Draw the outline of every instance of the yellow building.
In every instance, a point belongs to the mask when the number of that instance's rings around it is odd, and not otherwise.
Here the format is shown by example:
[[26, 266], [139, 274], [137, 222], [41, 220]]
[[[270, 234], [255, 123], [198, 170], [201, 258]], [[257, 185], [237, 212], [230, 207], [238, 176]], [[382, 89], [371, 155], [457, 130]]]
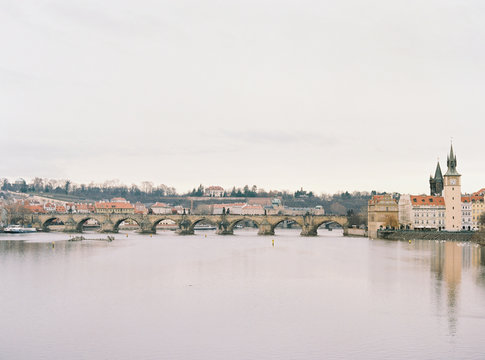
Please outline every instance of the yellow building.
[[385, 195], [375, 195], [368, 203], [368, 236], [371, 238], [377, 238], [377, 230], [381, 228], [398, 228], [399, 226], [398, 213], [399, 215], [399, 209], [397, 201], [391, 195], [387, 194]]
[[135, 214], [135, 207], [130, 203], [126, 201], [117, 201], [118, 197], [109, 202], [95, 202], [95, 212], [97, 213], [106, 214], [110, 213], [117, 214]]
[[480, 230], [480, 219], [481, 215], [485, 213], [485, 209], [484, 198], [483, 196], [472, 196], [472, 229], [475, 230]]

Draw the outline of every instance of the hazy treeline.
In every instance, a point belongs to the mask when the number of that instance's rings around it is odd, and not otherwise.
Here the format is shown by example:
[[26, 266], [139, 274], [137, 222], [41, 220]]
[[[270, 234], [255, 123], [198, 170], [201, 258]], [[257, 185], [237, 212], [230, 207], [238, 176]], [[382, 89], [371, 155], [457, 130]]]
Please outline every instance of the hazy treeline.
[[122, 184], [117, 180], [106, 181], [101, 184], [94, 183], [86, 184], [77, 184], [67, 180], [45, 179], [36, 177], [32, 181], [27, 183], [24, 179], [19, 179], [12, 183], [7, 179], [2, 179], [0, 185], [1, 190], [25, 193], [33, 193], [49, 195], [69, 195], [80, 199], [91, 200], [96, 200], [109, 199], [115, 197], [123, 197], [131, 201], [149, 202], [153, 199], [157, 199], [168, 196], [177, 196], [176, 189], [163, 184], [156, 186], [151, 182], [143, 182], [139, 185], [133, 184], [129, 186]]

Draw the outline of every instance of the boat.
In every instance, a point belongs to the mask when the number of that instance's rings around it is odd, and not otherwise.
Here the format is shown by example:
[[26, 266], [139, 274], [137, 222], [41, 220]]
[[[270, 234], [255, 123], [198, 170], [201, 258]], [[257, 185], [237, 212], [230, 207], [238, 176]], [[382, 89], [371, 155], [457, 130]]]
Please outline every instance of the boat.
[[4, 228], [4, 230], [5, 233], [32, 233], [38, 231], [34, 228], [30, 227], [24, 227], [20, 225], [10, 225]]
[[194, 230], [216, 230], [216, 227], [211, 225], [195, 225], [194, 228]]

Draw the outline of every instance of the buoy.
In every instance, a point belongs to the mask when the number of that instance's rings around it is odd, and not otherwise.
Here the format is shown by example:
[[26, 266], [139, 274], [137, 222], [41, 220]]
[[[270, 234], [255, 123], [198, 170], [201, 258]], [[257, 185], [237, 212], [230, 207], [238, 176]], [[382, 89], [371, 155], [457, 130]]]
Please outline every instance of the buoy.
[[52, 247], [54, 248], [55, 247], [55, 243], [53, 241], [52, 243]]
[[128, 234], [126, 234], [126, 237], [128, 237]]
[[274, 239], [272, 239], [272, 245], [274, 248]]
[[207, 234], [205, 234], [205, 239], [207, 236]]
[[409, 240], [409, 244], [411, 244], [411, 240]]
[[150, 236], [151, 237], [152, 237], [151, 233]]

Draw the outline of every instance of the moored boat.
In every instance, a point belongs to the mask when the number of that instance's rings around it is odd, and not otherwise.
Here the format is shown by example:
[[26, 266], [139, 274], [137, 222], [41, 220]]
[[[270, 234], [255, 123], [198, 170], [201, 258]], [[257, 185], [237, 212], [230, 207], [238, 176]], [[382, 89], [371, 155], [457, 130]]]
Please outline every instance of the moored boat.
[[195, 225], [194, 228], [194, 230], [216, 230], [216, 227], [211, 225]]
[[4, 228], [4, 230], [5, 233], [32, 233], [38, 231], [34, 228], [30, 227], [24, 227], [20, 225], [10, 225]]

